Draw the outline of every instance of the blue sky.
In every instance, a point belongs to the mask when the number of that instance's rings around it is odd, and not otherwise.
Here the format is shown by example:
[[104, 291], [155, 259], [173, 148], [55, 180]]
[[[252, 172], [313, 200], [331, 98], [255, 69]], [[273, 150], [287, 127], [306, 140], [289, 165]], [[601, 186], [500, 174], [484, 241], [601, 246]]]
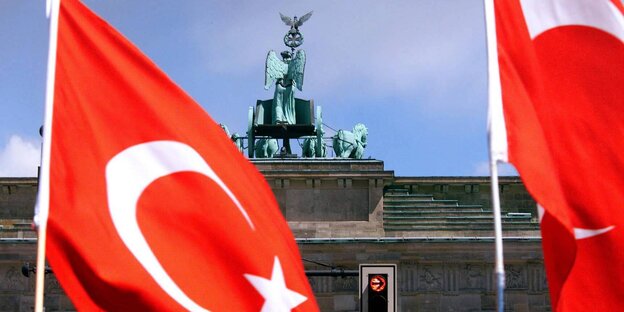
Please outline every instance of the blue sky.
[[[232, 132], [245, 133], [248, 108], [258, 99], [270, 99], [273, 91], [264, 91], [264, 62], [268, 50], [284, 51], [282, 37], [288, 29], [279, 18], [279, 13], [300, 16], [313, 10], [313, 17], [301, 27], [307, 58], [305, 82], [299, 97], [312, 99], [323, 109], [323, 121], [335, 129], [350, 129], [360, 121], [370, 129], [365, 157], [383, 160], [387, 170], [394, 170], [397, 176], [449, 176], [488, 175], [486, 127], [487, 107], [486, 47], [482, 0], [325, 1], [219, 1], [89, 0], [84, 2], [134, 43], [197, 101], [218, 122], [226, 124]], [[38, 130], [43, 118], [48, 32], [48, 21], [45, 17], [45, 1], [6, 0], [0, 3], [0, 78], [0, 176], [34, 176], [39, 159], [40, 141]], [[504, 167], [501, 174], [515, 174], [511, 168]]]

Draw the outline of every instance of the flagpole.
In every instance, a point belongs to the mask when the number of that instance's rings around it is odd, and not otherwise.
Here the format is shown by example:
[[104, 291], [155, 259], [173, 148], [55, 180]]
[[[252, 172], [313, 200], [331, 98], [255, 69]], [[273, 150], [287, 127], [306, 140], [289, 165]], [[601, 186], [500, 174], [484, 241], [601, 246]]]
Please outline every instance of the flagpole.
[[43, 142], [43, 147], [41, 163], [41, 169], [37, 202], [36, 206], [35, 221], [38, 231], [38, 237], [36, 273], [35, 308], [35, 312], [43, 312], [45, 267], [45, 258], [47, 231], [47, 223], [49, 208], [49, 185], [51, 139], [53, 103], [56, 66], [56, 62], [60, 0], [46, 0], [46, 14], [50, 21], [49, 49], [48, 54], [47, 74], [44, 119]]
[[488, 65], [488, 134], [491, 182], [492, 204], [494, 221], [495, 243], [495, 263], [496, 289], [497, 299], [496, 304], [498, 312], [504, 312], [504, 300], [505, 278], [503, 251], [503, 244], [500, 199], [497, 167], [498, 161], [507, 161], [507, 137], [502, 105], [502, 96], [499, 67], [498, 61], [495, 14], [494, 9], [494, 0], [484, 0], [484, 10], [486, 30]]
[[498, 312], [504, 312], [504, 300], [505, 278], [503, 250], [502, 227], [501, 216], [500, 199], [498, 178], [497, 161], [495, 160], [490, 160], [491, 182], [492, 202], [494, 218], [495, 244], [495, 274], [496, 278], [497, 308]]

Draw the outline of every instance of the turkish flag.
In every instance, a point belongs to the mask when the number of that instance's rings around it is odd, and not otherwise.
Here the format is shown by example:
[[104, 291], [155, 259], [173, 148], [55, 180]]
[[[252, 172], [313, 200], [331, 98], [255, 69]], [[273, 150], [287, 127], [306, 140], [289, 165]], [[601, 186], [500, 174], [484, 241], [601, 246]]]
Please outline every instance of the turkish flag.
[[60, 6], [52, 123], [45, 126], [51, 133], [50, 153], [43, 158], [49, 160], [49, 171], [43, 170], [42, 175], [49, 175], [49, 198], [38, 198], [41, 205], [49, 201], [47, 256], [56, 276], [78, 310], [143, 311], [184, 311], [317, 311], [316, 302], [303, 270], [297, 245], [263, 176], [241, 154], [216, 123], [198, 105], [122, 35], [77, 0], [62, 0]]
[[507, 143], [508, 160], [515, 165], [528, 190], [545, 212], [541, 222], [545, 262], [553, 309], [557, 311], [618, 311], [624, 309], [624, 168], [624, 10], [620, 0], [495, 0], [495, 13], [503, 113]]

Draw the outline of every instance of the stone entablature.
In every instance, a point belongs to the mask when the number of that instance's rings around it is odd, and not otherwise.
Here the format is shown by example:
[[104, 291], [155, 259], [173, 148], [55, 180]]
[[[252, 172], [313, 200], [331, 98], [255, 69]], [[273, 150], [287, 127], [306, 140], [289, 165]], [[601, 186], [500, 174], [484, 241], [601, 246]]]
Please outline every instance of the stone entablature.
[[0, 178], [0, 220], [5, 219], [32, 219], [36, 197], [37, 189], [37, 178]]
[[[395, 177], [394, 172], [385, 170], [383, 162], [378, 160], [322, 159], [258, 159], [252, 161], [266, 178], [286, 219], [296, 237], [307, 238], [410, 236], [493, 236], [493, 228], [491, 208], [490, 177]], [[503, 228], [512, 236], [539, 236], [535, 203], [529, 195], [518, 177], [500, 177], [502, 210], [506, 213]], [[422, 198], [413, 200], [417, 207], [384, 207], [389, 198], [388, 192], [401, 190], [412, 196]], [[423, 226], [424, 230], [390, 225], [390, 218], [395, 219], [394, 224], [410, 224], [410, 220], [431, 220], [430, 227]], [[430, 210], [440, 211], [436, 214], [419, 214]], [[462, 210], [472, 210], [466, 214], [457, 213]], [[508, 213], [516, 214], [514, 218], [508, 217]], [[457, 205], [456, 210], [448, 206]], [[441, 207], [447, 202], [447, 207]]]
[[[494, 237], [413, 237], [409, 238], [359, 239], [298, 239], [303, 258], [310, 261], [304, 262], [307, 270], [324, 269], [312, 262], [328, 263], [346, 270], [356, 269], [360, 263], [388, 263], [397, 265], [398, 311], [494, 311], [496, 298], [494, 278]], [[505, 238], [506, 300], [506, 311], [550, 311], [550, 306], [541, 250], [541, 239], [537, 237]], [[310, 282], [322, 311], [358, 311], [358, 276], [348, 277], [310, 277]]]
[[[454, 230], [450, 227], [435, 230], [411, 231], [385, 230], [384, 215], [384, 199], [399, 191], [415, 197], [413, 208], [418, 208], [426, 196], [429, 206], [441, 209], [456, 201], [458, 210], [482, 207], [484, 211], [476, 211], [478, 219], [491, 208], [490, 177], [395, 177], [393, 171], [385, 170], [383, 162], [378, 160], [318, 159], [257, 159], [252, 161], [266, 178], [297, 240], [303, 259], [356, 271], [360, 263], [396, 263], [398, 272], [399, 311], [494, 311], [495, 297], [493, 278], [494, 246], [492, 231], [475, 229]], [[20, 271], [25, 262], [34, 263], [36, 248], [35, 234], [29, 227], [33, 214], [37, 185], [36, 178], [0, 178], [0, 311], [32, 311], [34, 277], [23, 277]], [[550, 311], [544, 271], [539, 230], [535, 225], [528, 230], [510, 230], [504, 226], [506, 272], [507, 276], [506, 311]], [[309, 277], [322, 311], [358, 311], [358, 277]], [[500, 177], [500, 184], [503, 213], [530, 214], [536, 220], [535, 205], [518, 177]], [[46, 277], [46, 308], [51, 311], [72, 311], [72, 307], [52, 274]], [[435, 224], [441, 224], [443, 217], [457, 218], [453, 209], [444, 212], [424, 211], [423, 217], [436, 219]], [[304, 260], [305, 270], [322, 270], [327, 268]], [[393, 212], [401, 217], [413, 218], [400, 206]]]
[[[433, 177], [396, 177], [393, 182], [393, 186], [406, 188], [411, 193], [431, 194], [437, 199], [443, 200], [448, 199], [458, 200], [459, 202], [469, 204], [479, 204], [485, 207], [491, 207], [491, 188], [490, 177]], [[526, 189], [520, 178], [515, 176], [501, 176], [499, 179], [499, 187], [502, 210], [508, 212], [531, 213], [536, 217], [536, 203], [529, 194]]]
[[383, 189], [391, 184], [394, 178], [394, 172], [384, 170], [383, 162], [378, 160], [320, 159], [256, 159], [252, 161], [264, 176], [271, 187], [282, 212], [296, 237], [340, 237], [363, 236], [383, 236], [382, 214], [383, 208]]

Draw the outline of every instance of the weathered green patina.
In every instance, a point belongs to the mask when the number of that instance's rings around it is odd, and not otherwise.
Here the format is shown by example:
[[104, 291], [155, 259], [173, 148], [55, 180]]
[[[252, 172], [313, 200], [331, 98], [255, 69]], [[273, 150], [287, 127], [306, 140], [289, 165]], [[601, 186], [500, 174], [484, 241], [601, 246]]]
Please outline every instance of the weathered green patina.
[[[313, 158], [318, 157], [322, 158], [326, 157], [326, 143], [322, 141], [320, 147], [317, 148], [319, 140], [315, 137], [309, 137], [304, 139], [302, 146], [302, 157], [307, 158]], [[317, 156], [317, 149], [320, 150]]]
[[[299, 27], [310, 18], [312, 11], [299, 19], [287, 17], [280, 13], [281, 18], [290, 28], [284, 38], [284, 42], [292, 51], [281, 51], [281, 60], [274, 50], [268, 51], [265, 67], [265, 89], [269, 89], [271, 85], [275, 85], [274, 97], [270, 100], [258, 100], [255, 107], [250, 107], [248, 117], [248, 128], [247, 132], [249, 157], [277, 157], [285, 158], [297, 157], [291, 152], [290, 139], [316, 135], [316, 145], [312, 147], [314, 156], [321, 157], [323, 133], [321, 120], [320, 107], [315, 111], [313, 100], [306, 100], [295, 97], [295, 89], [302, 90], [306, 59], [305, 50], [294, 50], [303, 43], [303, 37], [299, 31]], [[273, 139], [284, 139], [279, 154], [273, 153], [274, 148], [278, 146]]]
[[367, 138], [368, 130], [363, 124], [359, 123], [354, 126], [354, 127], [352, 132], [340, 129], [333, 138], [333, 147], [336, 157], [359, 159], [362, 159], [366, 145], [367, 147]]
[[271, 158], [277, 154], [279, 147], [276, 139], [263, 138], [265, 139], [260, 139], [256, 142], [255, 147], [255, 154], [256, 158]]
[[243, 141], [243, 137], [242, 137], [237, 133], [230, 135], [230, 132], [228, 128], [225, 124], [220, 123], [219, 126], [222, 128], [225, 133], [232, 141], [240, 152], [243, 152], [244, 148]]
[[280, 16], [282, 20], [286, 25], [291, 27], [288, 33], [284, 37], [284, 44], [291, 48], [292, 52], [294, 52], [295, 48], [303, 44], [304, 39], [302, 34], [299, 31], [299, 27], [306, 21], [310, 18], [313, 12], [311, 11], [298, 19], [295, 15], [293, 19], [280, 13]]
[[277, 56], [276, 52], [272, 50], [268, 52], [265, 65], [265, 89], [269, 89], [275, 83], [275, 89], [272, 108], [273, 112], [272, 117], [272, 124], [296, 124], [295, 98], [294, 93], [295, 88], [302, 90], [306, 59], [305, 50], [297, 50], [295, 53], [295, 48], [299, 47], [303, 42], [303, 37], [299, 31], [299, 27], [312, 16], [312, 11], [298, 19], [296, 16], [292, 19], [280, 13], [280, 17], [285, 24], [291, 27], [284, 39], [285, 45], [291, 48], [291, 51], [285, 51], [281, 52], [281, 61]]
[[231, 139], [234, 143], [239, 151], [242, 153], [244, 150], [243, 137], [242, 137], [237, 133], [235, 133], [231, 135]]
[[[280, 13], [282, 21], [291, 28], [284, 37], [284, 44], [292, 50], [281, 52], [281, 60], [273, 49], [268, 52], [265, 65], [265, 89], [269, 89], [271, 85], [275, 85], [274, 97], [270, 100], [258, 100], [255, 107], [249, 107], [247, 136], [248, 144], [248, 156], [260, 158], [275, 157], [285, 158], [296, 157], [290, 150], [290, 138], [305, 138], [302, 147], [302, 157], [310, 158], [315, 157], [326, 157], [327, 147], [323, 137], [324, 133], [321, 110], [321, 106], [315, 108], [313, 100], [306, 100], [295, 98], [295, 89], [302, 90], [306, 59], [306, 54], [304, 50], [296, 50], [303, 42], [303, 37], [299, 31], [299, 27], [313, 14], [310, 12], [299, 19], [287, 17]], [[366, 143], [367, 128], [362, 124], [357, 124], [352, 132], [340, 130], [333, 138], [333, 147], [337, 157], [362, 159]], [[283, 139], [281, 149], [275, 139]]]
[[295, 107], [295, 99], [294, 92], [295, 88], [302, 90], [306, 56], [304, 50], [298, 50], [293, 58], [291, 52], [285, 51], [281, 52], [282, 60], [279, 59], [275, 51], [272, 50], [267, 54], [265, 76], [265, 89], [269, 89], [272, 84], [275, 83], [275, 90], [272, 105], [273, 117], [272, 124], [296, 124]]

